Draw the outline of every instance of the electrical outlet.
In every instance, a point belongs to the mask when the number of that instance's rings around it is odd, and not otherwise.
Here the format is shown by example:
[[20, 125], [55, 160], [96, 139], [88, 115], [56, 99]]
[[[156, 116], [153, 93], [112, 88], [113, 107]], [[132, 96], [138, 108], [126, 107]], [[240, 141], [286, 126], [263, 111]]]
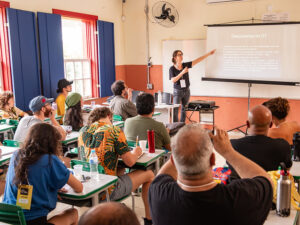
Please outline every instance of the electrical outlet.
[[154, 89], [153, 88], [153, 84], [152, 83], [148, 83], [147, 85], [147, 89], [150, 90]]

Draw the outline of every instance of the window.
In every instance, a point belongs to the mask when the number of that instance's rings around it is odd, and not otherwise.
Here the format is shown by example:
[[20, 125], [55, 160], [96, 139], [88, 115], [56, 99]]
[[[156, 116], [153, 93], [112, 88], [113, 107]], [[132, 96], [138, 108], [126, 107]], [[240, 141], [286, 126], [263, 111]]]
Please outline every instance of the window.
[[65, 75], [66, 79], [74, 81], [73, 86], [73, 92], [77, 92], [81, 94], [84, 98], [88, 98], [92, 97], [92, 88], [91, 65], [91, 60], [87, 56], [87, 44], [85, 32], [85, 23], [78, 19], [74, 19], [62, 18], [62, 25], [63, 43], [64, 57]]

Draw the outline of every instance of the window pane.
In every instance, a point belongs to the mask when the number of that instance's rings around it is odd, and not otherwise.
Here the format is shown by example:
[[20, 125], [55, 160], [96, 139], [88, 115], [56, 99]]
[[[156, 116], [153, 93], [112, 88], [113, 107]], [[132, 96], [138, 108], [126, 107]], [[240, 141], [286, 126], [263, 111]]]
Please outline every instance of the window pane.
[[85, 79], [84, 82], [84, 97], [91, 97], [92, 95], [91, 80], [92, 79]]
[[65, 65], [65, 69], [66, 79], [71, 80], [73, 80], [75, 78], [74, 73], [74, 66], [73, 62], [66, 62]]
[[82, 96], [83, 94], [83, 80], [75, 80], [74, 84], [75, 82], [75, 92], [80, 93]]
[[63, 18], [62, 21], [63, 46], [64, 56], [65, 60], [66, 59], [86, 58], [86, 50], [85, 45], [86, 41], [84, 35], [85, 33], [83, 27], [84, 29], [84, 23], [80, 20], [71, 19], [67, 19]]
[[78, 61], [80, 62], [75, 62], [75, 78], [78, 79], [82, 79], [82, 62]]
[[83, 78], [91, 78], [91, 70], [90, 61], [84, 61], [83, 64]]

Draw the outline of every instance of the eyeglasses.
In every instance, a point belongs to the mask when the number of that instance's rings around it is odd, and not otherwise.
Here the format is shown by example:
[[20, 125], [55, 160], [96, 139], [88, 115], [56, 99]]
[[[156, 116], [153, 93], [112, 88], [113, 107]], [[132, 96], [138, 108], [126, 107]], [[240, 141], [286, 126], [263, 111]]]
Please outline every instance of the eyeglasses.
[[183, 56], [183, 53], [179, 53], [179, 54], [176, 55], [178, 56]]

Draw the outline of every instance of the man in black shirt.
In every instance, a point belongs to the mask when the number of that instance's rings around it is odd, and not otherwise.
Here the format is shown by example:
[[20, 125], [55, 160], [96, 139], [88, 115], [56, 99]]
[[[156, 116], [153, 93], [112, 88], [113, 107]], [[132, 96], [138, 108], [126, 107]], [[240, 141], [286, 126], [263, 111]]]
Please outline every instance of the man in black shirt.
[[[288, 142], [283, 139], [273, 139], [267, 136], [269, 128], [272, 126], [272, 114], [269, 109], [261, 105], [259, 105], [251, 109], [247, 123], [249, 136], [243, 138], [237, 139], [232, 139], [231, 143], [234, 149], [238, 152], [256, 163], [261, 166], [264, 170], [268, 171], [277, 170], [280, 162], [284, 162], [288, 169], [292, 166], [291, 154], [291, 150]], [[235, 179], [240, 178], [234, 168], [229, 164], [229, 168], [230, 168], [232, 172], [230, 176], [230, 181]]]
[[[259, 166], [234, 150], [231, 145], [228, 136], [226, 132], [216, 128], [216, 136], [210, 134], [210, 138], [206, 131], [202, 129], [199, 125], [187, 125], [180, 130], [172, 141], [172, 157], [161, 169], [158, 175], [152, 183], [149, 190], [149, 200], [153, 224], [158, 225], [192, 225], [196, 224], [211, 225], [227, 224], [234, 225], [258, 225], [263, 224], [270, 210], [273, 195], [272, 182], [266, 172]], [[212, 139], [215, 150], [223, 156], [236, 170], [243, 179], [234, 182], [228, 185], [218, 184], [214, 182], [211, 171], [215, 161], [215, 156], [213, 152], [213, 146], [210, 139]]]

